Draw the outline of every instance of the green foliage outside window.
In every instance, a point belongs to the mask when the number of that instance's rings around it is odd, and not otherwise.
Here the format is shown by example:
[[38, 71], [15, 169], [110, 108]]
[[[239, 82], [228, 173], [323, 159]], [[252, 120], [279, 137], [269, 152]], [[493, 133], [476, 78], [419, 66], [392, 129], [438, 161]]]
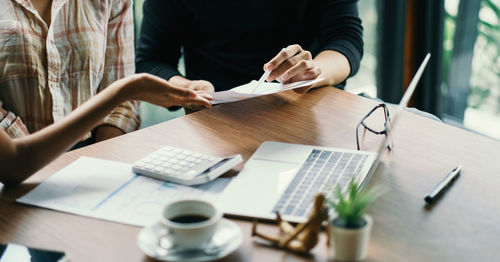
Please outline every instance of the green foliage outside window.
[[[472, 74], [470, 84], [470, 93], [468, 99], [468, 107], [485, 110], [495, 114], [500, 114], [500, 61], [499, 57], [500, 45], [500, 0], [483, 0], [479, 14], [478, 33], [474, 50], [474, 55], [472, 67]], [[448, 91], [447, 85], [449, 76], [448, 71], [453, 48], [453, 41], [455, 30], [455, 24], [457, 17], [454, 8], [458, 6], [459, 0], [446, 0], [446, 12], [444, 34], [443, 57], [443, 94]]]

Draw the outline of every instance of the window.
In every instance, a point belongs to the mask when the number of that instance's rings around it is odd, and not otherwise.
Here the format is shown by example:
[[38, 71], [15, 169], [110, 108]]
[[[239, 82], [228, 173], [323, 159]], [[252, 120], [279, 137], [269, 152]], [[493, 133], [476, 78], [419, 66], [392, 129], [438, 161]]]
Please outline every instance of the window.
[[454, 123], [463, 123], [464, 127], [495, 138], [500, 139], [500, 61], [498, 56], [500, 47], [500, 0], [445, 0], [445, 11], [443, 53], [443, 81], [441, 91], [445, 100], [444, 105], [448, 104], [443, 113], [442, 118], [445, 122]]
[[358, 2], [359, 15], [362, 20], [363, 29], [364, 53], [358, 73], [347, 82], [346, 91], [358, 94], [359, 93], [364, 93], [372, 97], [377, 97], [376, 78], [376, 68], [377, 64], [376, 60], [377, 48], [376, 44], [377, 36], [377, 24], [378, 18], [376, 4], [376, 0], [364, 0]]

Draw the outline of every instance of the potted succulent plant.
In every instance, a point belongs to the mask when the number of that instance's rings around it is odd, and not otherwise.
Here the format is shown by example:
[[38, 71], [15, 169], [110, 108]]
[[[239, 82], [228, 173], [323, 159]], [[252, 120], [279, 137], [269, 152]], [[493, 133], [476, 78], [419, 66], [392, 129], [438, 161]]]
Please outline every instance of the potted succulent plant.
[[339, 261], [357, 261], [365, 259], [367, 254], [367, 249], [373, 222], [372, 218], [368, 215], [364, 215], [364, 209], [379, 196], [378, 189], [363, 190], [353, 179], [349, 184], [345, 193], [342, 192], [341, 188], [337, 187], [335, 191], [335, 199], [329, 199], [326, 203], [329, 208], [336, 212], [330, 212], [331, 214], [329, 221], [329, 232], [330, 246], [333, 252], [335, 259]]

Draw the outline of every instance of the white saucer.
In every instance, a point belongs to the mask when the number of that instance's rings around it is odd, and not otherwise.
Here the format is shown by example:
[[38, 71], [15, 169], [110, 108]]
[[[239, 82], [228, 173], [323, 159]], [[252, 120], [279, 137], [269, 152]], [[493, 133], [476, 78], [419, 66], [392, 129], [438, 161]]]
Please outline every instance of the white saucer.
[[222, 258], [228, 255], [237, 249], [241, 245], [243, 238], [240, 228], [234, 223], [226, 219], [222, 219], [219, 224], [210, 244], [212, 247], [216, 245], [220, 251], [216, 252], [215, 254], [205, 253], [201, 250], [195, 250], [192, 252], [175, 252], [179, 249], [175, 247], [163, 249], [158, 246], [159, 233], [164, 232], [163, 227], [160, 223], [157, 223], [146, 227], [141, 230], [138, 236], [138, 246], [145, 254], [155, 259], [163, 261], [210, 261]]

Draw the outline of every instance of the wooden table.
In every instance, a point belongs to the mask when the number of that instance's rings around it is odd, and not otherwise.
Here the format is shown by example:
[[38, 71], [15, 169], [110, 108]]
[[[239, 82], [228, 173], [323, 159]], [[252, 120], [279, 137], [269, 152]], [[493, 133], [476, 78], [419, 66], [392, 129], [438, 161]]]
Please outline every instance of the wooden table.
[[[66, 153], [20, 186], [8, 189], [2, 188], [0, 195], [0, 242], [14, 242], [42, 248], [66, 250], [74, 261], [150, 261], [136, 246], [136, 239], [140, 228], [17, 204], [13, 201], [27, 192], [55, 172], [81, 156], [88, 156], [130, 163], [165, 145], [171, 145], [215, 155], [227, 155], [240, 153], [246, 161], [263, 141], [267, 140], [355, 149], [355, 127], [360, 118], [377, 103], [333, 88], [322, 88], [302, 96], [289, 92], [218, 106], [78, 150]], [[367, 210], [375, 220], [367, 261], [492, 261], [500, 258], [500, 192], [500, 142], [406, 112], [394, 130], [393, 151], [384, 158], [369, 186], [380, 184], [388, 191]], [[254, 242], [250, 236], [251, 222], [233, 219], [244, 232], [244, 242], [241, 248], [223, 261], [300, 261], [305, 260], [328, 261], [329, 255], [324, 233], [320, 243], [307, 258], [264, 246]], [[459, 164], [464, 164], [461, 176], [433, 208], [425, 208], [423, 197], [452, 169]], [[366, 132], [362, 144], [363, 150], [375, 150], [381, 138]], [[260, 227], [263, 231], [277, 232], [276, 225], [268, 224]]]

